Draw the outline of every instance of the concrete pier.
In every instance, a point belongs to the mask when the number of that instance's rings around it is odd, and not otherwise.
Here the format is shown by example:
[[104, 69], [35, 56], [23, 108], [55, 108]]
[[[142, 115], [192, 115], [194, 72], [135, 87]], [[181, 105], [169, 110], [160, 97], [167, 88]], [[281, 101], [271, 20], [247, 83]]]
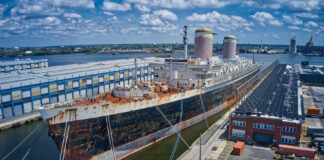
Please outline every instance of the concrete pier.
[[41, 118], [41, 114], [37, 111], [33, 111], [35, 112], [32, 112], [16, 116], [13, 117], [9, 117], [5, 119], [1, 119], [0, 122], [0, 131], [14, 127], [20, 126], [20, 125], [31, 122], [36, 120], [40, 120]]

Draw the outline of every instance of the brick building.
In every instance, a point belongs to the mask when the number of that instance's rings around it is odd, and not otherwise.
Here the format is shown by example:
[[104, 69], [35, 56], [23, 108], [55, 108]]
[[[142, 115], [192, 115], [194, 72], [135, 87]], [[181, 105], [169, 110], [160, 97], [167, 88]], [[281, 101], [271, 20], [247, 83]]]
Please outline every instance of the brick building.
[[230, 119], [229, 135], [230, 139], [235, 140], [240, 140], [251, 143], [254, 142], [264, 143], [271, 144], [288, 144], [295, 145], [299, 144], [299, 140], [301, 135], [301, 122], [298, 120], [291, 120], [283, 119], [279, 117], [260, 115], [261, 116], [255, 115], [233, 114]]
[[300, 83], [297, 66], [279, 64], [267, 78], [249, 95], [245, 98], [243, 100], [239, 106], [230, 116], [228, 138], [232, 140], [240, 140], [249, 143], [257, 143], [272, 144], [276, 145], [281, 144], [298, 145], [300, 141], [302, 121], [304, 116], [301, 95]]

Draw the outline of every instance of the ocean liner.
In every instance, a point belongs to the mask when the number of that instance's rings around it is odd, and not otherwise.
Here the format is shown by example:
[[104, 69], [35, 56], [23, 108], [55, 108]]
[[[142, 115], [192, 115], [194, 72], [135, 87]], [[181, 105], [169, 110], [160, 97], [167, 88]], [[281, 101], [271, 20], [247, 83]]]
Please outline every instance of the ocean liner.
[[[134, 83], [130, 86], [116, 86], [111, 93], [107, 93], [91, 97], [76, 99], [62, 103], [47, 105], [43, 106], [40, 110], [43, 119], [47, 125], [49, 134], [56, 144], [60, 151], [60, 159], [121, 159], [143, 148], [177, 132], [178, 128], [184, 129], [193, 125], [219, 112], [235, 103], [238, 99], [238, 94], [236, 88], [240, 86], [260, 72], [260, 64], [255, 63], [251, 60], [240, 57], [236, 55], [236, 37], [227, 35], [224, 39], [224, 46], [223, 57], [213, 56], [213, 38], [214, 34], [212, 30], [205, 28], [200, 28], [195, 31], [195, 40], [194, 53], [193, 57], [187, 57], [187, 39], [184, 35], [185, 49], [185, 58], [165, 58], [163, 62], [159, 63], [151, 63], [150, 65], [155, 74], [153, 80], [144, 82], [139, 81], [137, 77], [137, 72], [133, 73]], [[136, 58], [134, 62], [136, 68]]]

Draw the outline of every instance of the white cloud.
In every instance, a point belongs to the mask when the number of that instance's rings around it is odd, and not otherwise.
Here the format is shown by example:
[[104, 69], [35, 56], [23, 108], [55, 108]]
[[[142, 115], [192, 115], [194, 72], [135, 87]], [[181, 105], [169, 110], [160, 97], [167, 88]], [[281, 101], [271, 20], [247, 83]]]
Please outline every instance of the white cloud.
[[321, 0], [303, 0], [305, 1], [299, 0], [283, 0], [283, 3], [285, 6], [286, 7], [293, 10], [300, 10], [307, 11], [320, 10], [324, 8], [323, 1]]
[[266, 23], [272, 25], [277, 26], [281, 26], [283, 23], [274, 17], [269, 13], [265, 12], [256, 12], [255, 14], [250, 16], [250, 17], [254, 19], [260, 23], [260, 25], [265, 26]]
[[170, 20], [174, 21], [178, 19], [177, 15], [172, 12], [168, 10], [157, 10], [150, 14], [145, 14], [141, 15], [140, 22], [140, 24], [147, 25], [156, 26], [160, 25], [164, 25], [166, 23], [162, 20]]
[[47, 18], [39, 19], [38, 19], [41, 24], [39, 25], [57, 25], [61, 24], [61, 20], [56, 17], [45, 17]]
[[308, 28], [304, 28], [303, 31], [309, 32], [313, 32], [314, 31]]
[[244, 29], [249, 30], [251, 28], [244, 28], [246, 27], [253, 26], [253, 23], [248, 22], [247, 20], [242, 17], [238, 16], [231, 16], [223, 14], [221, 14], [216, 11], [214, 11], [204, 14], [202, 14], [194, 13], [186, 18], [188, 21], [197, 22], [206, 22], [208, 23], [210, 27], [216, 27], [218, 30], [223, 31], [227, 31], [239, 29], [243, 27]]
[[0, 18], [2, 16], [4, 11], [5, 11], [8, 6], [6, 5], [4, 5], [0, 4]]
[[245, 27], [246, 30], [251, 32], [253, 30], [251, 28], [247, 27]]
[[163, 25], [164, 23], [159, 17], [149, 14], [143, 14], [145, 15], [141, 15], [140, 22], [140, 24], [147, 25], [153, 25], [151, 26], [159, 25]]
[[114, 14], [112, 12], [104, 11], [104, 14], [109, 16], [113, 16]]
[[[284, 8], [286, 9], [296, 11], [307, 11], [322, 10], [324, 9], [324, 5], [322, 0], [275, 0], [271, 1], [267, 0], [247, 0], [242, 2], [241, 2], [242, 5], [256, 8], [260, 8], [269, 9], [267, 8], [274, 9]], [[237, 3], [241, 3], [240, 2], [241, 1], [236, 1]]]
[[272, 34], [272, 37], [276, 39], [279, 39], [279, 36], [276, 34]]
[[131, 10], [131, 5], [128, 3], [123, 3], [121, 4], [113, 2], [108, 1], [104, 1], [103, 4], [103, 10], [118, 11], [126, 11]]
[[138, 4], [136, 4], [135, 7], [136, 8], [141, 12], [150, 12], [150, 10], [147, 6]]
[[282, 18], [283, 16], [283, 21], [294, 25], [299, 25], [303, 24], [303, 21], [299, 19], [295, 16], [283, 15]]
[[296, 30], [300, 30], [301, 28], [297, 26], [288, 26], [288, 29]]
[[299, 17], [308, 18], [316, 19], [320, 17], [316, 14], [312, 13], [302, 12], [304, 13], [296, 13], [295, 15]]
[[114, 16], [111, 18], [115, 21], [117, 21], [119, 19], [115, 16]]
[[216, 8], [221, 8], [231, 4], [234, 4], [235, 2], [236, 1], [222, 0], [193, 0], [191, 4], [188, 4], [195, 7], [201, 7]]
[[65, 13], [63, 16], [66, 18], [81, 18], [83, 17], [79, 14], [75, 13]]
[[312, 27], [317, 27], [318, 25], [316, 22], [310, 21], [306, 23], [305, 26]]
[[146, 5], [151, 7], [162, 8], [170, 8], [168, 9], [177, 8], [181, 9], [194, 8], [200, 7], [203, 8], [222, 8], [233, 4], [237, 4], [239, 5], [252, 7], [254, 8], [273, 9], [278, 10], [276, 9], [285, 8], [290, 10], [299, 11], [305, 11], [322, 10], [324, 9], [324, 5], [322, 0], [275, 0], [271, 1], [267, 0], [247, 0], [243, 1], [235, 0], [125, 0], [129, 3]]
[[154, 14], [155, 16], [163, 18], [163, 19], [172, 20], [174, 21], [177, 20], [177, 15], [172, 12], [168, 10], [157, 10], [153, 12], [153, 16]]
[[3, 19], [5, 20], [0, 20], [0, 26], [4, 26], [4, 24], [5, 24], [10, 20], [8, 19]]
[[78, 7], [93, 8], [95, 7], [94, 4], [93, 0], [42, 0], [45, 2], [51, 3], [55, 6], [59, 6], [72, 7]]
[[149, 29], [152, 29], [153, 31], [164, 32], [175, 30], [178, 28], [177, 26], [169, 23], [164, 24], [166, 25], [158, 26], [154, 26]]
[[267, 1], [255, 0], [245, 0], [247, 1], [242, 1], [242, 6], [245, 6], [257, 8], [264, 8], [279, 9], [281, 7], [279, 3], [275, 3], [271, 1]]
[[177, 15], [172, 12], [168, 10], [162, 9], [164, 10], [157, 10], [150, 14], [145, 14], [141, 15], [140, 20], [140, 24], [144, 25], [143, 26], [139, 31], [139, 33], [148, 34], [152, 32], [152, 31], [161, 32], [165, 32], [170, 31], [170, 35], [172, 30], [173, 31], [174, 31], [179, 28], [175, 25], [170, 23], [169, 21], [174, 21], [178, 19]]
[[193, 8], [197, 7], [210, 8], [221, 8], [231, 4], [233, 4], [237, 2], [234, 0], [230, 1], [226, 0], [126, 0], [127, 2], [137, 4], [141, 4], [153, 7], [162, 8], [167, 8], [171, 9], [175, 8], [182, 9]]

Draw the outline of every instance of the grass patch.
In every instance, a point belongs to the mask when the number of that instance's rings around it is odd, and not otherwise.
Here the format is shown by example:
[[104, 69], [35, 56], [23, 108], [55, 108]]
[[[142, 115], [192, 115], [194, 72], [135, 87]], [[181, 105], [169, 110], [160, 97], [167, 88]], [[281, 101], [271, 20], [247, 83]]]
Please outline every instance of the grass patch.
[[[125, 160], [153, 160], [151, 159], [158, 160], [168, 160], [172, 152], [175, 143], [177, 138], [177, 134], [174, 134], [162, 140], [143, 149], [125, 158]], [[200, 133], [204, 133], [207, 129], [205, 122], [205, 120], [202, 121], [194, 125], [183, 130], [182, 130], [181, 134], [190, 146], [196, 139], [198, 139], [200, 135]], [[229, 109], [229, 107], [228, 107], [223, 110], [208, 118], [208, 122], [210, 126], [223, 116]], [[182, 141], [180, 139], [177, 150], [175, 154], [174, 159], [175, 159], [188, 149]]]

